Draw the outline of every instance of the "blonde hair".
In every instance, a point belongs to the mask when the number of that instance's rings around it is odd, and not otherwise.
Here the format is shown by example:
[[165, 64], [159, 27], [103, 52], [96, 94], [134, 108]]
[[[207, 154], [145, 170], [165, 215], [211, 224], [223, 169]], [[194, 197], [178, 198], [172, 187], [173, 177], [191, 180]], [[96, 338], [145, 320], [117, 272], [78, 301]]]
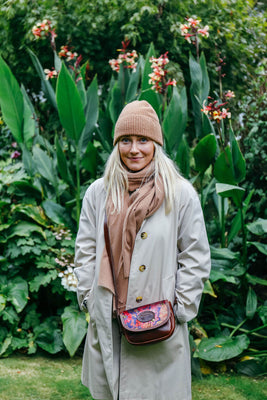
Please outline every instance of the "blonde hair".
[[[107, 193], [107, 199], [110, 194], [114, 207], [114, 211], [120, 212], [123, 205], [123, 193], [128, 190], [128, 183], [127, 172], [122, 163], [120, 157], [118, 142], [114, 147], [114, 148], [107, 162], [104, 173], [104, 182]], [[173, 161], [166, 155], [162, 147], [158, 144], [154, 142], [154, 146], [155, 150], [154, 154], [155, 172], [155, 184], [157, 184], [158, 177], [161, 176], [163, 182], [166, 204], [166, 215], [171, 211], [175, 197], [175, 191], [177, 179], [183, 179]]]

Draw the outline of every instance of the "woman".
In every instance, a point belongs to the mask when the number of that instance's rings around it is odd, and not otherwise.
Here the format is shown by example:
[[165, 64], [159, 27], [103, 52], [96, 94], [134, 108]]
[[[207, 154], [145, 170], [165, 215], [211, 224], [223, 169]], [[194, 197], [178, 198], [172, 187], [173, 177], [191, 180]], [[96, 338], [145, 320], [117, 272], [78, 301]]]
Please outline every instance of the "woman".
[[[125, 106], [116, 123], [114, 137], [114, 149], [107, 163], [104, 177], [95, 181], [88, 189], [84, 198], [76, 244], [75, 269], [78, 280], [78, 299], [81, 309], [89, 311], [90, 319], [83, 360], [82, 383], [88, 387], [94, 399], [118, 400], [191, 400], [191, 388], [190, 353], [188, 338], [187, 322], [196, 316], [205, 280], [209, 277], [210, 255], [202, 212], [197, 194], [189, 182], [181, 177], [162, 150], [163, 138], [158, 118], [153, 108], [145, 101], [135, 101]], [[175, 330], [171, 337], [162, 342], [140, 346], [131, 345], [120, 334], [117, 321], [114, 317], [114, 290], [111, 271], [106, 250], [103, 229], [106, 210], [112, 250], [115, 263], [120, 311], [166, 299], [173, 303], [176, 320]]]

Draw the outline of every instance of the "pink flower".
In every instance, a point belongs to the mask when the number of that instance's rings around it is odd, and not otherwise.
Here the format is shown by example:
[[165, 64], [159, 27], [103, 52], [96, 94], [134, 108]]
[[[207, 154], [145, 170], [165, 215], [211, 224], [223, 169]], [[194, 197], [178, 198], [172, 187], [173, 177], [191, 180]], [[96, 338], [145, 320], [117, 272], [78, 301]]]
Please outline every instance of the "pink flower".
[[233, 91], [229, 90], [225, 93], [225, 97], [228, 98], [234, 98], [235, 97], [235, 93]]
[[57, 71], [53, 69], [52, 70], [46, 69], [44, 69], [44, 71], [46, 75], [46, 80], [47, 80], [57, 77], [58, 75]]
[[20, 157], [21, 153], [20, 152], [16, 150], [17, 151], [14, 151], [11, 155], [11, 159], [16, 159]]
[[167, 86], [176, 86], [176, 81], [174, 80], [175, 79], [166, 81], [166, 76], [168, 72], [165, 68], [166, 66], [169, 62], [169, 60], [167, 56], [168, 52], [166, 52], [158, 58], [152, 57], [150, 58], [151, 66], [153, 70], [153, 72], [148, 76], [150, 77], [149, 82], [152, 86], [152, 89], [159, 93], [164, 93], [166, 89]]
[[120, 64], [123, 64], [124, 68], [128, 69], [132, 69], [134, 73], [136, 71], [138, 54], [137, 54], [136, 50], [128, 51], [127, 52], [127, 48], [130, 42], [131, 41], [127, 40], [122, 42], [122, 49], [117, 49], [120, 53], [117, 59], [113, 59], [109, 60], [109, 64], [112, 70], [119, 72], [120, 68]]
[[52, 23], [50, 20], [46, 19], [41, 22], [38, 23], [32, 28], [32, 32], [36, 39], [43, 38], [44, 38], [50, 34], [52, 42], [54, 42], [55, 37], [57, 37], [56, 32], [55, 34], [55, 29], [52, 28]]
[[201, 34], [202, 37], [208, 37], [209, 35], [208, 29], [209, 31], [209, 26], [207, 25], [202, 29], [198, 29], [197, 33]]
[[227, 104], [227, 102], [221, 103], [219, 105], [217, 100], [216, 100], [212, 102], [211, 101], [208, 105], [204, 104], [207, 102], [205, 100], [203, 103], [203, 108], [200, 110], [209, 117], [209, 119], [219, 122], [223, 119], [227, 118], [230, 119], [231, 117], [231, 113], [227, 110], [229, 109], [221, 108]]
[[184, 36], [186, 40], [190, 43], [195, 43], [198, 35], [200, 35], [203, 37], [208, 37], [209, 35], [209, 26], [207, 25], [203, 28], [199, 27], [199, 25], [201, 21], [200, 19], [190, 18], [186, 18], [187, 23], [186, 24], [182, 24], [180, 25], [181, 35]]

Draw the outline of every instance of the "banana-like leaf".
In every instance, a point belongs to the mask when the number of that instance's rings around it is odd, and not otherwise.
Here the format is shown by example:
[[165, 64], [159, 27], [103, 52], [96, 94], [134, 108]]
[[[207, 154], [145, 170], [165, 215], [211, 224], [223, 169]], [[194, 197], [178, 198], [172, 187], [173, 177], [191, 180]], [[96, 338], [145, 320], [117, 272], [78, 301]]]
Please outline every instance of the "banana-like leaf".
[[160, 112], [161, 102], [160, 95], [153, 90], [152, 89], [148, 89], [146, 90], [141, 92], [141, 93], [138, 100], [145, 100], [153, 107], [157, 114], [160, 120]]
[[168, 152], [171, 154], [176, 153], [182, 139], [186, 127], [187, 121], [187, 100], [186, 91], [184, 87], [179, 94], [177, 87], [173, 87], [173, 94], [169, 105], [164, 116], [163, 125], [163, 129], [165, 140], [166, 138]]
[[246, 317], [249, 317], [247, 318], [252, 319], [254, 316], [257, 309], [257, 296], [254, 290], [253, 290], [250, 286], [247, 294], [246, 305]]
[[220, 196], [225, 197], [229, 197], [233, 198], [234, 201], [237, 206], [240, 206], [242, 202], [242, 199], [245, 193], [245, 189], [241, 188], [237, 186], [220, 183], [217, 183], [216, 186], [216, 191]]
[[262, 254], [267, 255], [267, 244], [259, 242], [247, 242], [248, 245], [252, 245], [256, 247]]
[[87, 90], [86, 97], [86, 102], [85, 113], [86, 123], [80, 138], [80, 146], [83, 153], [86, 149], [92, 133], [97, 123], [98, 119], [99, 108], [98, 91], [98, 87], [97, 78], [96, 75]]
[[23, 139], [25, 147], [30, 150], [32, 146], [34, 136], [39, 133], [38, 130], [38, 125], [35, 120], [36, 116], [35, 112], [28, 95], [23, 85], [22, 84], [21, 90], [23, 95], [24, 105], [24, 113], [23, 118], [24, 116], [23, 133]]
[[250, 341], [247, 335], [244, 334], [233, 337], [227, 337], [223, 336], [210, 338], [203, 338], [200, 343], [194, 355], [194, 356], [208, 361], [215, 362], [220, 362], [229, 359], [233, 358], [241, 354], [244, 350], [248, 348]]
[[4, 120], [6, 124], [12, 133], [17, 143], [23, 143], [23, 122], [24, 106], [23, 97], [17, 81], [8, 66], [0, 55], [0, 74], [1, 78], [0, 91], [0, 104]]
[[98, 152], [97, 148], [92, 144], [94, 143], [89, 142], [85, 153], [85, 157], [82, 160], [82, 167], [84, 168], [92, 174], [90, 175], [94, 177], [96, 176], [97, 162], [97, 158]]
[[58, 183], [57, 175], [53, 164], [53, 161], [43, 150], [36, 146], [34, 146], [33, 149], [33, 158], [36, 170], [40, 173], [40, 175], [50, 182], [53, 186], [54, 188], [57, 187]]
[[257, 220], [249, 224], [247, 224], [247, 229], [252, 233], [259, 236], [263, 235], [267, 233], [267, 219], [258, 218]]
[[152, 72], [151, 64], [150, 59], [153, 55], [155, 58], [155, 49], [153, 43], [151, 43], [147, 54], [146, 56], [144, 69], [141, 86], [141, 90], [144, 91], [151, 89], [151, 85], [149, 82], [150, 79], [149, 74], [153, 73]]
[[120, 89], [122, 98], [123, 100], [123, 105], [126, 101], [126, 95], [130, 78], [130, 74], [129, 69], [123, 67], [125, 66], [121, 62], [118, 77], [118, 85]]
[[86, 106], [87, 100], [86, 96], [86, 92], [84, 82], [81, 75], [80, 73], [76, 79], [76, 84], [78, 91], [79, 92], [83, 107], [84, 109]]
[[113, 125], [115, 125], [120, 113], [122, 110], [123, 106], [124, 106], [120, 88], [118, 84], [118, 82], [116, 82], [113, 87], [112, 90], [111, 96], [111, 100], [109, 104], [109, 111], [111, 119], [113, 123]]
[[193, 152], [193, 155], [195, 160], [195, 164], [196, 170], [202, 173], [203, 174], [211, 164], [214, 158], [216, 152], [217, 146], [216, 137], [212, 134], [208, 134], [210, 135], [207, 135], [199, 141]]
[[58, 77], [57, 84], [56, 96], [60, 120], [67, 134], [77, 145], [85, 125], [85, 117], [82, 102], [77, 88], [73, 80], [64, 63], [63, 63]]
[[199, 62], [201, 70], [202, 75], [201, 84], [201, 98], [200, 96], [201, 103], [201, 107], [202, 105], [204, 100], [208, 98], [210, 90], [210, 84], [207, 67], [206, 65], [206, 61], [204, 53], [202, 51]]
[[29, 49], [27, 49], [38, 75], [41, 80], [42, 86], [42, 88], [46, 97], [57, 111], [57, 106], [55, 94], [53, 87], [47, 79], [42, 66], [39, 61], [39, 60], [35, 54]]
[[71, 357], [73, 356], [81, 343], [87, 331], [87, 324], [85, 314], [79, 311], [76, 307], [72, 306], [68, 306], [64, 308], [64, 312], [61, 317], [63, 325], [63, 341]]
[[267, 286], [267, 280], [260, 278], [256, 276], [251, 275], [247, 273], [246, 276], [246, 278], [249, 283], [254, 285], [259, 284], [265, 286]]
[[56, 136], [55, 140], [56, 148], [57, 162], [57, 166], [59, 173], [61, 177], [67, 184], [72, 186], [74, 188], [74, 184], [71, 173], [70, 173], [66, 157], [64, 152], [62, 148], [62, 144], [61, 144], [57, 135]]
[[228, 243], [230, 243], [236, 235], [241, 229], [242, 228], [241, 215], [241, 211], [243, 214], [243, 218], [245, 221], [246, 212], [248, 208], [250, 201], [254, 192], [254, 189], [250, 191], [250, 192], [246, 198], [243, 202], [242, 212], [240, 209], [239, 209], [236, 215], [232, 221], [231, 226], [230, 232], [228, 236]]
[[189, 178], [190, 168], [190, 158], [189, 153], [190, 151], [189, 146], [186, 140], [185, 135], [183, 135], [182, 140], [181, 140], [177, 150], [175, 161], [184, 177], [188, 179]]
[[136, 99], [138, 94], [138, 87], [141, 74], [141, 64], [139, 61], [136, 70], [136, 71], [131, 73], [129, 82], [127, 90], [125, 99], [126, 103], [128, 103]]
[[231, 185], [235, 185], [236, 183], [234, 176], [233, 164], [232, 159], [232, 155], [229, 147], [226, 147], [220, 154], [216, 160], [214, 166], [214, 175], [217, 180], [222, 183], [230, 184]]

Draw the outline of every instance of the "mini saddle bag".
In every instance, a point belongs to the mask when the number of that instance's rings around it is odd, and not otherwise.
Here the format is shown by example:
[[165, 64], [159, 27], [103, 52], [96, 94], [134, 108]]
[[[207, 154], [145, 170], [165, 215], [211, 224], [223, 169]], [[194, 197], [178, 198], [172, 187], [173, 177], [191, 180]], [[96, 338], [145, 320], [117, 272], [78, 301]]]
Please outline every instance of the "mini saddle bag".
[[116, 313], [121, 332], [122, 332], [129, 343], [135, 345], [142, 345], [159, 342], [165, 340], [171, 336], [175, 327], [175, 319], [172, 305], [168, 300], [164, 300], [138, 307], [123, 311], [124, 312], [119, 313], [118, 308], [118, 295], [115, 274], [113, 254], [112, 253], [106, 215], [105, 217], [104, 228], [104, 234], [106, 247], [112, 272], [115, 295], [115, 301]]

